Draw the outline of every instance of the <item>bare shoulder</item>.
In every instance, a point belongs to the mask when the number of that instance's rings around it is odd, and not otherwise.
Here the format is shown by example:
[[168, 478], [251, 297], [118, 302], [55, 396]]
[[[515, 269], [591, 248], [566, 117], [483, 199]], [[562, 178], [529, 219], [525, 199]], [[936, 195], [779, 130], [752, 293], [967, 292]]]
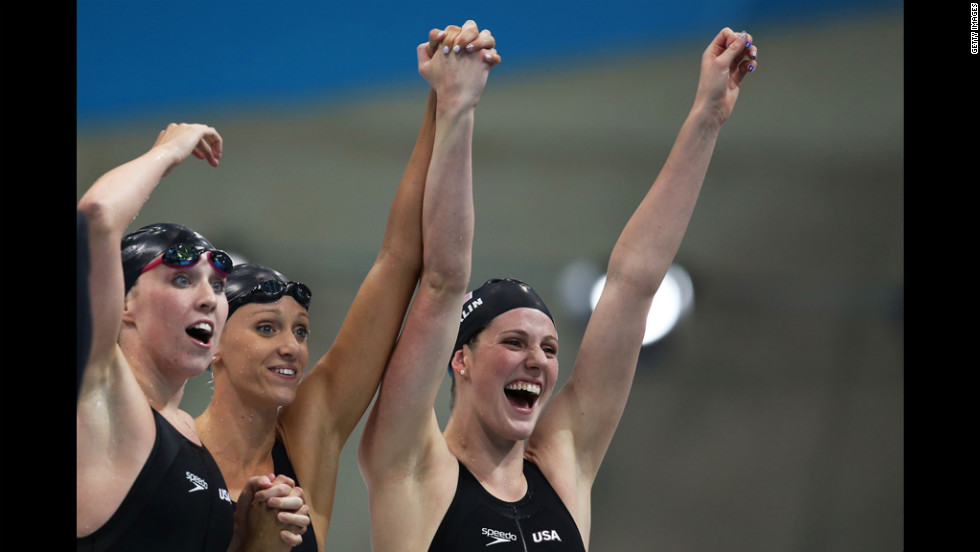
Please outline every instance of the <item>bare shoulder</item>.
[[595, 472], [585, 464], [585, 460], [577, 454], [572, 432], [556, 430], [546, 431], [539, 425], [529, 441], [524, 456], [537, 466], [572, 515], [584, 536], [590, 519], [591, 503], [591, 490]]
[[86, 373], [76, 410], [76, 494], [78, 503], [89, 505], [77, 511], [77, 526], [79, 537], [89, 534], [103, 525], [120, 505], [147, 460], [156, 437], [155, 425], [150, 407], [121, 354], [113, 355], [112, 365], [91, 367]]
[[334, 377], [339, 368], [333, 360], [330, 349], [304, 376], [298, 387], [294, 401], [280, 409], [278, 421], [284, 432], [293, 439], [319, 446], [330, 445], [326, 448], [335, 448], [340, 432], [337, 412], [344, 403], [335, 399], [343, 393], [339, 389], [343, 387]]
[[459, 470], [457, 461], [453, 455], [435, 457], [425, 469], [399, 473], [395, 470], [373, 474], [373, 477], [364, 476], [368, 484], [372, 533], [372, 549], [378, 552], [427, 549], [451, 504], [456, 491]]

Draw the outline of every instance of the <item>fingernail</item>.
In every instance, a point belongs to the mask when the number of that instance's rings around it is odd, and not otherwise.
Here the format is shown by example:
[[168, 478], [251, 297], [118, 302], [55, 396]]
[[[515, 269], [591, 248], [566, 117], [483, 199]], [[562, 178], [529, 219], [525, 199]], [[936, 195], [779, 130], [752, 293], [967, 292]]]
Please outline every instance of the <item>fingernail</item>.
[[751, 45], [751, 41], [747, 41], [745, 46], [747, 47], [745, 48], [749, 48]]
[[488, 61], [490, 61], [492, 60], [492, 56], [490, 53], [486, 53], [485, 55], [485, 59]]
[[449, 47], [447, 44], [445, 47], [444, 45], [443, 52], [444, 54], [448, 54], [449, 52]]
[[455, 45], [453, 49], [454, 54], [455, 53], [458, 53], [460, 50], [461, 49], [459, 45]]
[[751, 63], [748, 67], [748, 71], [750, 72], [754, 71], [755, 65], [751, 65]]
[[467, 51], [473, 51], [474, 49], [474, 45], [472, 44], [470, 44], [466, 46]]
[[741, 40], [745, 40], [746, 36], [745, 32], [741, 32], [739, 35], [739, 39]]
[[440, 31], [437, 35], [437, 39], [440, 39], [445, 35], [445, 31]]

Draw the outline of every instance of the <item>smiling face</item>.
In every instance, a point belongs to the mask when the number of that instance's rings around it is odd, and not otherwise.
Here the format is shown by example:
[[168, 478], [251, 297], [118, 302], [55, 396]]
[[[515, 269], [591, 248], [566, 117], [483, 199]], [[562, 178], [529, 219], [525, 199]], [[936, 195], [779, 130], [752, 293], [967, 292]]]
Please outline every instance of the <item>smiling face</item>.
[[479, 333], [474, 341], [464, 347], [462, 364], [454, 364], [455, 369], [465, 369], [466, 373], [461, 376], [457, 370], [457, 408], [470, 408], [489, 432], [505, 439], [517, 441], [529, 438], [554, 388], [558, 372], [558, 339], [554, 324], [546, 314], [533, 308], [517, 308], [497, 316]]
[[226, 319], [228, 307], [224, 292], [225, 276], [209, 263], [198, 263], [190, 267], [174, 268], [162, 265], [155, 267], [141, 275], [127, 296], [123, 315], [126, 331], [135, 330], [141, 352], [149, 357], [156, 367], [176, 379], [176, 383], [204, 372], [209, 364]]
[[256, 302], [246, 304], [237, 309], [229, 319], [217, 350], [213, 368], [215, 375], [215, 394], [224, 393], [226, 386], [249, 404], [276, 406], [290, 404], [295, 398], [296, 390], [305, 370], [308, 359], [307, 337], [309, 332], [309, 315], [293, 298], [287, 296], [275, 302], [266, 303]]

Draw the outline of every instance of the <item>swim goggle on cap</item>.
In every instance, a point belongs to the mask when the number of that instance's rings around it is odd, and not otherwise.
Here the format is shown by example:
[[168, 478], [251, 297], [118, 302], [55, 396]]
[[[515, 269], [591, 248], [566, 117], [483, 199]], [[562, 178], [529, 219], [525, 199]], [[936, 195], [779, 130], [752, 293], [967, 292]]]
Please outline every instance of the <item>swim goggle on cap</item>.
[[281, 273], [271, 268], [254, 263], [236, 265], [233, 274], [228, 277], [225, 290], [229, 305], [229, 318], [235, 310], [243, 305], [254, 302], [265, 303], [277, 301], [285, 296], [289, 296], [296, 300], [302, 307], [308, 311], [312, 300], [312, 291], [302, 283], [290, 281]]
[[126, 293], [130, 290], [141, 274], [161, 264], [175, 268], [181, 268], [195, 265], [204, 253], [213, 267], [227, 277], [234, 267], [231, 257], [225, 252], [215, 249], [211, 243], [200, 234], [182, 225], [171, 223], [159, 223], [146, 226], [124, 237], [122, 243], [122, 259]]
[[[470, 292], [465, 296], [461, 313], [459, 330], [453, 351], [453, 355], [477, 333], [488, 325], [496, 317], [508, 311], [518, 308], [532, 308], [545, 313], [554, 324], [554, 319], [544, 302], [528, 284], [515, 279], [490, 279], [480, 287]], [[452, 376], [451, 358], [449, 371]]]

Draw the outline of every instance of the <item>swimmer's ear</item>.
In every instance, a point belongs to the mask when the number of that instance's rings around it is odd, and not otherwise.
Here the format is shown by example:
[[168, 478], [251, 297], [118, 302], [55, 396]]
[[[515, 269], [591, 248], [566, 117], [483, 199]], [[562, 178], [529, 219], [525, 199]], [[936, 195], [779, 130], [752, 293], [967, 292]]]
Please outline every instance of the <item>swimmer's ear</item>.
[[122, 323], [132, 323], [134, 319], [130, 310], [129, 307], [131, 292], [125, 294], [124, 299], [122, 318]]
[[451, 362], [452, 369], [455, 375], [465, 376], [466, 366], [466, 359], [463, 350], [465, 346], [454, 352]]

